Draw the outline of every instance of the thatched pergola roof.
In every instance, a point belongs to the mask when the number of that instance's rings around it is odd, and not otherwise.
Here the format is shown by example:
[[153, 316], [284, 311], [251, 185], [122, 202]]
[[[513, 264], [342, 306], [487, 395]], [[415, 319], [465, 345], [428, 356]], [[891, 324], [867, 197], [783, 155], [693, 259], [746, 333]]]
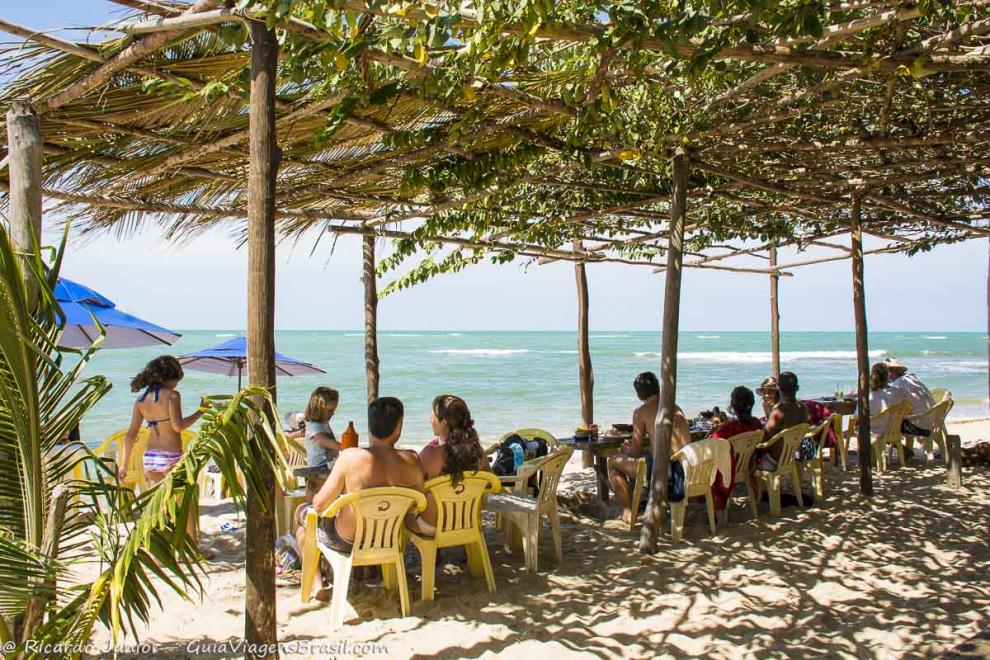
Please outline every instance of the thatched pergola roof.
[[703, 2], [688, 8], [599, 5], [572, 1], [541, 8], [449, 3], [295, 2], [289, 15], [272, 1], [239, 9], [204, 0], [195, 5], [147, 0], [113, 0], [138, 12], [106, 30], [124, 35], [91, 46], [67, 42], [3, 21], [0, 28], [27, 41], [5, 51], [15, 74], [0, 96], [0, 105], [27, 95], [40, 113], [46, 148], [46, 196], [72, 206], [84, 230], [129, 232], [152, 214], [175, 237], [245, 216], [248, 122], [246, 109], [249, 53], [243, 21], [267, 16], [283, 37], [277, 112], [281, 162], [278, 177], [278, 232], [289, 237], [309, 231], [364, 232], [373, 229], [394, 239], [396, 250], [381, 266], [391, 268], [410, 255], [437, 252], [397, 283], [399, 287], [491, 255], [500, 262], [519, 255], [547, 260], [612, 261], [659, 267], [666, 246], [670, 196], [670, 149], [685, 148], [691, 163], [685, 266], [776, 272], [792, 266], [731, 265], [733, 257], [762, 256], [770, 246], [819, 244], [849, 253], [827, 239], [847, 230], [851, 193], [862, 195], [864, 230], [886, 241], [874, 251], [917, 251], [942, 243], [990, 235], [986, 205], [990, 101], [990, 5], [980, 0], [949, 5], [872, 2], [787, 6], [733, 14]]

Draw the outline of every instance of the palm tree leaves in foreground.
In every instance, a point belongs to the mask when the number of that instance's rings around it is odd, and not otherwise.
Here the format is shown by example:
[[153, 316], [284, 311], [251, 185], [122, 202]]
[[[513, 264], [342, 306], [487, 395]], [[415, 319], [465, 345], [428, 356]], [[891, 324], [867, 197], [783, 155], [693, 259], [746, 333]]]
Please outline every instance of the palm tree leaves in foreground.
[[[4, 226], [0, 222], [0, 475], [0, 631], [0, 642], [17, 641], [27, 657], [40, 656], [41, 644], [53, 644], [59, 653], [45, 652], [45, 657], [74, 655], [72, 646], [86, 644], [97, 620], [110, 627], [115, 637], [151, 615], [161, 604], [157, 588], [163, 583], [184, 596], [200, 591], [201, 556], [184, 523], [198, 499], [197, 477], [211, 460], [219, 466], [237, 506], [244, 505], [245, 488], [261, 488], [259, 469], [266, 464], [276, 468], [285, 465], [284, 437], [276, 433], [270, 420], [276, 419], [270, 395], [262, 388], [248, 388], [235, 395], [209, 397], [200, 430], [177, 466], [156, 486], [135, 497], [123, 497], [114, 472], [81, 443], [59, 443], [111, 387], [104, 377], [81, 378], [81, 373], [99, 344], [82, 351], [58, 347], [62, 319], [53, 295], [65, 239], [49, 267], [38, 257], [16, 255]], [[59, 484], [67, 497], [66, 513], [51, 557], [45, 550], [46, 526], [51, 526], [52, 493]], [[82, 560], [98, 560], [97, 577], [80, 585], [77, 571]], [[24, 625], [33, 600], [48, 613], [34, 625]]]

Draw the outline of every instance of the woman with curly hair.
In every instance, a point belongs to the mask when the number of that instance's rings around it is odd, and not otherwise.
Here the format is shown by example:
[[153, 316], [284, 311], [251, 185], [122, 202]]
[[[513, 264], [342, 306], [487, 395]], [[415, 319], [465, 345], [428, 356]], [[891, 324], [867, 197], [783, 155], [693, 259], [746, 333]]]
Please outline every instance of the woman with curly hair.
[[[439, 395], [433, 400], [431, 422], [435, 439], [419, 453], [425, 481], [443, 475], [450, 475], [454, 484], [462, 480], [464, 472], [478, 470], [491, 471], [490, 463], [482, 448], [468, 406], [461, 398], [451, 395]], [[431, 536], [435, 534], [435, 527], [437, 520], [437, 507], [431, 496], [427, 493], [427, 508], [416, 518], [413, 529], [418, 533]]]

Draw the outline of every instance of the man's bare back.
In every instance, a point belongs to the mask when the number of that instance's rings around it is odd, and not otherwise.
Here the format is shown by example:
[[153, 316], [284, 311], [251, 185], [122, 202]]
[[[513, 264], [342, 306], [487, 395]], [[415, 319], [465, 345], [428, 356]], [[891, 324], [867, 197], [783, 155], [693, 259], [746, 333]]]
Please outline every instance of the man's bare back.
[[[653, 437], [659, 406], [659, 396], [652, 396], [634, 410], [633, 419], [633, 448], [642, 447], [642, 453], [648, 452], [649, 439]], [[675, 453], [685, 446], [690, 443], [690, 432], [687, 420], [679, 406], [675, 406], [673, 425], [673, 434], [671, 440], [671, 454]]]
[[[423, 472], [416, 452], [408, 450], [398, 450], [385, 441], [372, 439], [371, 446], [367, 448], [349, 448], [342, 451], [336, 461], [326, 483], [313, 500], [313, 506], [321, 512], [342, 494], [357, 492], [369, 488], [385, 486], [401, 486], [423, 491]], [[336, 528], [344, 539], [353, 540], [355, 531], [355, 519], [350, 507], [346, 507], [336, 517]]]

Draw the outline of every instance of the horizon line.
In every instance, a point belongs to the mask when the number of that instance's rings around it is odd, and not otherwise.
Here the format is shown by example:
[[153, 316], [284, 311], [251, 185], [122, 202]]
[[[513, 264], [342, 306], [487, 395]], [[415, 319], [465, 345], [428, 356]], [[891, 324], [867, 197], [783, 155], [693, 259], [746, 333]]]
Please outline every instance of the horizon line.
[[[578, 330], [568, 329], [493, 329], [489, 330], [469, 329], [450, 329], [378, 328], [377, 334], [398, 332], [419, 333], [568, 333], [576, 334]], [[986, 330], [952, 330], [926, 329], [924, 330], [869, 330], [867, 334], [927, 334], [931, 333], [952, 334], [988, 334]], [[364, 328], [329, 329], [321, 328], [276, 328], [274, 332], [316, 332], [357, 333], [364, 334]], [[729, 330], [707, 329], [680, 329], [678, 333], [770, 334], [770, 330]], [[227, 332], [246, 335], [246, 330], [233, 328], [176, 328], [176, 332]], [[589, 331], [589, 335], [604, 333], [617, 333], [662, 334], [662, 330], [605, 329]], [[781, 330], [780, 334], [815, 334], [840, 333], [855, 334], [855, 329], [847, 330]]]

